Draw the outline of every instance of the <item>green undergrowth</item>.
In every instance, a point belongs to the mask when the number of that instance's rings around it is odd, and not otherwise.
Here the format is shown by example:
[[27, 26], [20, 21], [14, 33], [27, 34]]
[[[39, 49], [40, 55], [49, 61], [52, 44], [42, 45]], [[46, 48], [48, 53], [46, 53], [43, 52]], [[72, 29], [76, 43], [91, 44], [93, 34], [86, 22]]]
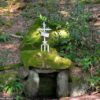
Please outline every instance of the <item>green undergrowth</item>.
[[2, 78], [3, 80], [2, 81], [7, 79], [10, 78], [15, 78], [15, 77], [17, 74], [17, 72], [13, 72], [15, 71], [11, 72], [7, 72], [2, 74], [0, 74], [0, 82]]
[[82, 0], [80, 1], [86, 4], [98, 4], [99, 3], [100, 5], [100, 0]]
[[0, 66], [0, 71], [8, 70], [13, 69], [19, 68], [21, 64], [9, 64], [11, 65]]
[[56, 50], [52, 49], [49, 53], [47, 52], [42, 52], [39, 50], [25, 50], [21, 52], [21, 59], [24, 65], [24, 66], [29, 67], [37, 68], [46, 69], [65, 69], [71, 67], [72, 63], [71, 60], [70, 60], [66, 58], [66, 59], [61, 57], [58, 55]]
[[0, 33], [0, 42], [5, 42], [10, 40], [10, 39], [9, 35], [5, 34], [7, 33], [1, 32]]

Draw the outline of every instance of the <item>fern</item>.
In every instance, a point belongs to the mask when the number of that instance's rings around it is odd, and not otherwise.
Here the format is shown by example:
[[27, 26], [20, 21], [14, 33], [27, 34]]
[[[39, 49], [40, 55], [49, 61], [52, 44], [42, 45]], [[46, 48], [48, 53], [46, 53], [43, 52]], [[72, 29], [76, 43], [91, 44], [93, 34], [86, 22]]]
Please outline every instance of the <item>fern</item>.
[[0, 37], [0, 42], [5, 42], [9, 40], [9, 35], [5, 34], [1, 34]]

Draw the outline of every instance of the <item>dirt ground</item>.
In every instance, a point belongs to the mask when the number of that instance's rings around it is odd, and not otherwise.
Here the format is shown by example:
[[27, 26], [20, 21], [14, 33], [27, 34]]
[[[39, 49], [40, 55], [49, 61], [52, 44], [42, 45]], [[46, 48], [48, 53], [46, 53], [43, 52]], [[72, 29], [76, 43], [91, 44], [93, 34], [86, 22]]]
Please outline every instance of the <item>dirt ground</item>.
[[77, 97], [64, 97], [59, 100], [100, 100], [100, 93], [95, 93], [97, 94], [85, 95]]

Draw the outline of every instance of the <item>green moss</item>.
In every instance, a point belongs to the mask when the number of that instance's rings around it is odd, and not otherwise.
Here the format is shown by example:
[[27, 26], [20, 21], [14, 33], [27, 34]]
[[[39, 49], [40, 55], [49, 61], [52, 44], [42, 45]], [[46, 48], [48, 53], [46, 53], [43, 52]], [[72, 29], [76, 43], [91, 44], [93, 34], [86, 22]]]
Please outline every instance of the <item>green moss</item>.
[[[71, 61], [68, 59], [63, 58], [58, 55], [56, 51], [57, 50], [52, 50], [51, 48], [50, 53], [44, 52], [42, 52], [39, 50], [42, 43], [42, 38], [39, 31], [39, 28], [43, 26], [42, 25], [41, 21], [37, 20], [36, 20], [34, 24], [30, 27], [29, 31], [25, 37], [24, 38], [22, 42], [21, 49], [21, 59], [24, 65], [24, 66], [28, 67], [32, 66], [31, 67], [41, 68], [54, 69], [65, 69], [70, 67], [71, 65]], [[54, 29], [48, 33], [50, 33], [50, 38], [48, 40], [49, 45], [52, 47], [54, 47], [58, 42], [59, 44], [60, 39], [65, 38], [69, 36], [69, 32], [68, 34], [67, 30], [63, 29], [57, 30], [55, 31]], [[49, 23], [47, 26], [49, 27]]]
[[48, 44], [49, 42], [50, 46], [54, 47], [55, 45], [59, 44], [59, 41], [60, 43], [62, 39], [70, 37], [69, 36], [69, 32], [65, 29], [61, 29], [57, 30], [55, 32], [55, 30], [50, 32], [50, 38], [48, 40]]
[[61, 57], [57, 54], [56, 50], [51, 49], [49, 53], [47, 52], [42, 52], [39, 50], [25, 50], [21, 52], [21, 59], [24, 65], [24, 66], [28, 67], [32, 66], [31, 67], [39, 68], [52, 69], [65, 69], [70, 67], [72, 63], [69, 59], [66, 59]]
[[[42, 38], [39, 31], [39, 28], [43, 26], [40, 25], [42, 24], [38, 19], [30, 28], [27, 34], [24, 38], [22, 42], [21, 48], [23, 49], [21, 50], [30, 50], [40, 48], [40, 46], [42, 42]], [[54, 46], [56, 44], [60, 42], [58, 41], [62, 38], [65, 38], [69, 36], [69, 34], [67, 30], [63, 29], [59, 30], [55, 30], [57, 31], [53, 30], [49, 32], [50, 34], [50, 38], [48, 40], [49, 45], [50, 43], [50, 46]], [[47, 25], [48, 27], [50, 26], [48, 25]]]
[[40, 46], [41, 41], [40, 34], [38, 30], [39, 26], [41, 25], [40, 22], [41, 21], [36, 21], [29, 29], [28, 33], [27, 34], [24, 38], [22, 42], [21, 48], [24, 50], [28, 49], [29, 46], [31, 50], [32, 49]]

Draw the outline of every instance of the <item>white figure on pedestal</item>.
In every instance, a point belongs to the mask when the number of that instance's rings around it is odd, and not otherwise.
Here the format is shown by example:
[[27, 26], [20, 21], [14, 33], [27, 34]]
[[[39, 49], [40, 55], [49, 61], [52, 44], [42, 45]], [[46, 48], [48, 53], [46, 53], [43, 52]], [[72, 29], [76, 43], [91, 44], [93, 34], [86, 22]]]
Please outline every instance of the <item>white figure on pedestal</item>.
[[41, 33], [41, 37], [42, 35], [44, 39], [42, 44], [41, 45], [41, 51], [45, 51], [49, 52], [50, 50], [49, 49], [49, 45], [46, 40], [46, 38], [50, 37], [49, 36], [49, 33], [45, 32], [51, 30], [50, 28], [46, 28], [46, 25], [44, 21], [43, 23], [43, 28], [40, 28], [39, 30]]

